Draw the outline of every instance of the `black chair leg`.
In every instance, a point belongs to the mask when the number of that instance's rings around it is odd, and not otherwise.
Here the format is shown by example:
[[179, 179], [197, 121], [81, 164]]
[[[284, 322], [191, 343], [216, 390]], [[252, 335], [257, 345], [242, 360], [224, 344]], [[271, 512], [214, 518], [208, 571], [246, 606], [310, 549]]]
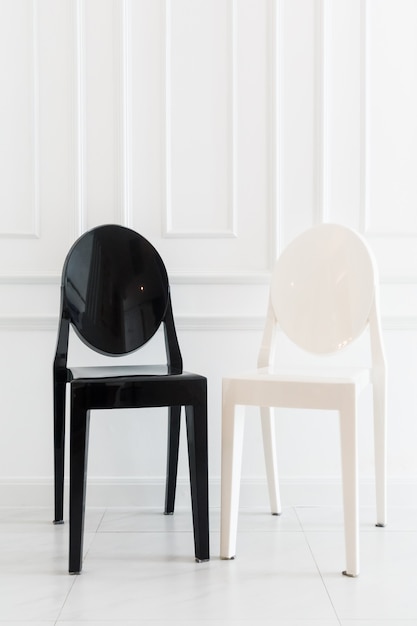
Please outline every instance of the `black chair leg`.
[[54, 481], [55, 503], [54, 524], [63, 524], [64, 471], [65, 453], [65, 410], [66, 388], [66, 383], [61, 383], [55, 382], [54, 385]]
[[208, 483], [208, 462], [207, 439], [207, 406], [205, 402], [198, 405], [186, 406], [187, 435], [192, 506], [194, 534], [195, 556], [197, 561], [206, 561], [210, 559], [209, 548]]
[[70, 526], [69, 533], [70, 537], [69, 548], [69, 572], [75, 574], [80, 573], [82, 568], [83, 542], [86, 486], [89, 429], [90, 415], [89, 411], [76, 406], [76, 402], [73, 396], [73, 405], [71, 411], [71, 430], [70, 453]]
[[180, 431], [180, 424], [181, 406], [171, 406], [169, 410], [168, 441], [167, 460], [166, 487], [165, 496], [165, 508], [164, 513], [167, 515], [173, 514], [174, 510], [176, 489], [178, 462], [178, 458]]

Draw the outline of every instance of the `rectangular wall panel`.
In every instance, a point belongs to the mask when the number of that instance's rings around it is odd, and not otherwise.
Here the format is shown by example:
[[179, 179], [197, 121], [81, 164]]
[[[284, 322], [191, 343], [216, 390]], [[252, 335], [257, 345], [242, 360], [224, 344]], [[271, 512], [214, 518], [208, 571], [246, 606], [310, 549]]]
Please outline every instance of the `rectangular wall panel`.
[[324, 216], [326, 221], [342, 223], [353, 228], [360, 228], [362, 170], [363, 166], [361, 149], [362, 81], [362, 71], [361, 64], [364, 60], [361, 37], [361, 0], [340, 0], [336, 2], [324, 0], [323, 29], [323, 115], [324, 119], [323, 136], [324, 175], [323, 182]]
[[365, 217], [367, 230], [373, 234], [417, 236], [417, 223], [416, 218], [417, 196], [416, 174], [417, 168], [417, 76], [416, 68], [417, 50], [417, 3], [413, 0], [380, 0], [374, 3], [368, 0], [366, 16], [366, 53], [367, 57], [366, 74], [366, 178]]
[[275, 134], [270, 96], [274, 92], [273, 57], [274, 44], [273, 3], [269, 0], [228, 0], [224, 2], [186, 2], [182, 0], [139, 0], [131, 4], [130, 88], [131, 134], [131, 225], [151, 240], [161, 253], [171, 274], [191, 282], [223, 280], [222, 274], [234, 275], [240, 283], [249, 274], [264, 275], [269, 269], [275, 245], [274, 197], [271, 191], [274, 176], [271, 155]]
[[317, 82], [317, 74], [321, 72], [319, 52], [321, 48], [319, 14], [319, 3], [308, 0], [281, 0], [279, 17], [280, 125], [279, 147], [280, 153], [280, 200], [282, 212], [280, 219], [281, 231], [280, 235], [281, 245], [285, 245], [298, 233], [313, 224], [320, 208], [318, 204], [318, 187], [320, 183], [321, 164], [317, 163], [318, 149], [317, 142], [321, 140], [318, 125], [320, 112], [317, 107], [320, 97], [320, 81]]
[[0, 112], [0, 207], [0, 236], [14, 237], [25, 236], [33, 237], [37, 235], [38, 225], [38, 182], [37, 121], [38, 102], [37, 83], [38, 75], [37, 35], [38, 31], [36, 0], [4, 0], [0, 6], [0, 79], [1, 89]]
[[167, 0], [166, 7], [166, 166], [167, 170], [166, 229], [168, 235], [188, 234], [219, 235], [233, 235], [234, 228], [233, 215], [234, 189], [233, 154], [234, 150], [233, 115], [234, 63], [233, 0]]
[[125, 64], [124, 51], [126, 32], [124, 18], [126, 8], [124, 0], [87, 0], [80, 4], [81, 52], [80, 79], [82, 83], [82, 96], [80, 104], [84, 128], [84, 167], [85, 227], [90, 228], [102, 222], [123, 222], [125, 196], [123, 174], [123, 136], [126, 120], [124, 106], [124, 78]]

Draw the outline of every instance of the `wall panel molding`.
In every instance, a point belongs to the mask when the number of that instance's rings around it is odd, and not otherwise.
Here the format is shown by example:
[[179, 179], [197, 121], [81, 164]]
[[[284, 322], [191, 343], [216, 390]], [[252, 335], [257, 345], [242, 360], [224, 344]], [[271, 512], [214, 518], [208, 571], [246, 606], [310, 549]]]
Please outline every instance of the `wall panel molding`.
[[86, 114], [85, 87], [86, 79], [85, 74], [86, 70], [85, 47], [85, 5], [82, 0], [77, 0], [72, 5], [73, 32], [74, 44], [73, 71], [73, 97], [74, 117], [73, 121], [74, 135], [73, 139], [74, 179], [74, 214], [73, 219], [74, 239], [78, 238], [86, 229], [87, 218], [86, 213], [86, 187], [87, 181], [85, 160], [86, 156]]
[[314, 68], [316, 89], [315, 98], [315, 150], [314, 161], [315, 177], [314, 224], [319, 224], [327, 220], [327, 196], [326, 191], [327, 185], [328, 167], [327, 154], [328, 156], [327, 117], [328, 96], [327, 87], [329, 78], [327, 69], [329, 60], [327, 36], [328, 28], [328, 3], [324, 0], [315, 0], [315, 53]]
[[39, 145], [39, 75], [40, 71], [39, 58], [39, 19], [38, 4], [39, 0], [32, 0], [26, 5], [31, 13], [31, 34], [32, 38], [31, 45], [30, 74], [30, 90], [31, 94], [30, 98], [32, 114], [31, 117], [31, 144], [29, 149], [32, 156], [32, 168], [30, 185], [32, 189], [31, 193], [32, 197], [29, 222], [26, 229], [21, 229], [0, 231], [0, 239], [39, 239], [40, 235], [40, 168]]
[[368, 55], [367, 51], [368, 39], [368, 34], [367, 30], [368, 26], [368, 4], [367, 0], [362, 1], [360, 11], [360, 78], [361, 92], [360, 123], [360, 217], [359, 230], [365, 234], [369, 234], [369, 201], [368, 194], [369, 190], [367, 177], [368, 171], [367, 161], [368, 155], [368, 108], [367, 80], [369, 71], [368, 66]]
[[165, 187], [163, 217], [163, 237], [168, 238], [190, 238], [195, 239], [204, 238], [211, 239], [234, 238], [238, 237], [238, 219], [236, 201], [237, 169], [237, 5], [237, 0], [226, 0], [229, 14], [229, 39], [227, 64], [229, 75], [229, 99], [228, 122], [229, 127], [228, 148], [229, 177], [227, 195], [227, 229], [193, 229], [187, 230], [175, 228], [175, 207], [173, 206], [172, 189], [172, 111], [171, 103], [172, 88], [172, 64], [171, 60], [172, 46], [172, 18], [173, 4], [172, 0], [165, 0], [165, 48], [164, 52], [165, 64], [165, 107], [163, 125], [165, 132], [164, 150], [165, 154]]
[[49, 273], [39, 274], [0, 274], [0, 285], [42, 285], [40, 284], [60, 285], [61, 275], [54, 272]]
[[[177, 315], [174, 320], [178, 331], [214, 332], [225, 331], [232, 332], [263, 331], [266, 316], [229, 316], [225, 315], [195, 316]], [[23, 331], [57, 331], [59, 319], [55, 316], [0, 316], [0, 330], [25, 332]], [[407, 331], [417, 331], [417, 316], [397, 315], [395, 316], [382, 316], [382, 330]]]
[[281, 249], [282, 193], [283, 178], [282, 171], [282, 152], [281, 148], [282, 130], [282, 108], [281, 104], [282, 84], [282, 57], [283, 53], [282, 46], [282, 0], [270, 0], [268, 7], [268, 39], [269, 87], [267, 97], [267, 117], [270, 126], [269, 141], [269, 179], [268, 196], [270, 226], [269, 257], [269, 265], [272, 269]]
[[132, 227], [132, 122], [132, 113], [131, 109], [132, 103], [132, 86], [131, 65], [132, 61], [131, 38], [131, 29], [132, 13], [131, 0], [115, 0], [115, 10], [117, 14], [115, 21], [116, 27], [115, 37], [116, 41], [115, 72], [117, 89], [115, 106], [116, 112], [115, 124], [118, 137], [118, 170], [116, 174], [116, 182], [117, 194], [116, 201], [118, 222], [127, 227]]
[[[137, 507], [140, 501], [142, 508], [159, 508], [165, 492], [165, 476], [142, 477], [136, 476], [89, 476], [88, 481], [89, 498], [88, 503], [90, 507]], [[341, 506], [342, 485], [340, 479], [329, 476], [308, 476], [296, 477], [285, 475], [280, 477], [280, 485], [283, 498], [287, 506], [330, 506]], [[18, 477], [0, 477], [0, 497], [4, 507], [21, 507], [25, 509], [44, 507], [51, 511], [53, 504], [53, 478], [49, 476], [20, 476]], [[257, 508], [268, 509], [268, 491], [266, 478], [257, 476], [242, 476], [240, 494], [240, 507], [252, 509]], [[389, 500], [392, 506], [405, 507], [417, 496], [417, 475], [407, 476], [389, 476], [388, 483]], [[374, 507], [375, 494], [375, 482], [372, 476], [361, 476], [359, 482], [361, 506]], [[176, 505], [178, 509], [185, 507], [190, 511], [190, 489], [188, 476], [178, 476]], [[213, 507], [220, 507], [221, 497], [221, 481], [219, 475], [210, 476], [210, 502]], [[65, 495], [65, 506], [68, 502], [68, 477], [64, 481]]]
[[[132, 13], [131, 0], [113, 0], [112, 6], [113, 16], [112, 24], [114, 40], [113, 60], [114, 90], [114, 117], [113, 121], [115, 138], [114, 198], [114, 221], [128, 227], [132, 226], [132, 142], [131, 121], [132, 91], [131, 68], [132, 61], [131, 40], [131, 29]], [[76, 238], [86, 231], [89, 217], [88, 193], [87, 154], [90, 149], [87, 136], [88, 115], [87, 106], [87, 85], [86, 81], [88, 46], [86, 27], [86, 3], [82, 0], [77, 0], [72, 6], [74, 49], [74, 61], [73, 65], [74, 79], [74, 168], [75, 180], [74, 233]]]
[[[370, 78], [375, 69], [371, 68], [370, 49], [372, 38], [371, 3], [367, 0], [363, 0], [360, 5], [361, 9], [361, 125], [361, 209], [360, 231], [370, 237], [375, 238], [383, 238], [387, 240], [409, 239], [417, 239], [417, 229], [380, 229], [372, 226], [371, 185], [370, 175], [372, 154], [371, 147], [370, 127], [371, 119], [371, 107], [372, 97], [370, 87]], [[388, 119], [387, 124], [396, 124], [394, 119]], [[401, 114], [400, 108], [397, 114]]]

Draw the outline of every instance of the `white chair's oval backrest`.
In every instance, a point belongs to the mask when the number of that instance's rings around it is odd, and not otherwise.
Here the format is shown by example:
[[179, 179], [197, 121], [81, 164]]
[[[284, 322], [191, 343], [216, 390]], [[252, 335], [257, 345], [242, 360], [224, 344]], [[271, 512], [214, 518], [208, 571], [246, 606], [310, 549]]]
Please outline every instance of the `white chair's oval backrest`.
[[323, 224], [306, 231], [297, 237], [282, 253], [276, 263], [271, 284], [271, 301], [278, 323], [289, 338], [300, 347], [307, 351], [315, 353], [332, 353], [344, 348], [361, 334], [367, 324], [375, 293], [376, 272], [372, 255], [365, 241], [351, 229], [336, 224]]

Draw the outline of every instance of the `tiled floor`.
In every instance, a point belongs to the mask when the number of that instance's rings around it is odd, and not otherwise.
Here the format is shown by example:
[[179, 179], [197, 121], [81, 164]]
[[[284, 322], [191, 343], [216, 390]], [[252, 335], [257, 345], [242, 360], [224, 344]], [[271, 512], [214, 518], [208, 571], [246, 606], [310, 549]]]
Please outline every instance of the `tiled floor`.
[[69, 626], [178, 626], [182, 625], [221, 626], [277, 625], [284, 626], [417, 626], [417, 508], [391, 510], [389, 527], [382, 529], [373, 527], [373, 511], [361, 509], [361, 576], [356, 579], [343, 578], [344, 556], [342, 520], [340, 509], [295, 507], [286, 509], [281, 517], [274, 517], [263, 511], [242, 511], [239, 520], [237, 558], [232, 561], [219, 560], [219, 510], [211, 512], [211, 562], [199, 564], [194, 562], [190, 510], [180, 510], [168, 518], [154, 510], [88, 509], [86, 519], [84, 572], [78, 577], [67, 574], [68, 525], [52, 526], [49, 509], [0, 509], [0, 624], [43, 626], [58, 624]]

